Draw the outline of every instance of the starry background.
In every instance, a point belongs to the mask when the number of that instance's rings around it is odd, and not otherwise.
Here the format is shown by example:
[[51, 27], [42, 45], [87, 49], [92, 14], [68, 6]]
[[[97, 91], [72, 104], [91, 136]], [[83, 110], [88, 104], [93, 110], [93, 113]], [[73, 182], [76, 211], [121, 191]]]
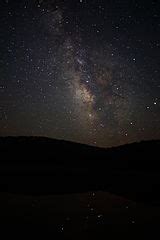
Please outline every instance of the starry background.
[[0, 136], [10, 135], [43, 136], [74, 141], [92, 145], [107, 147], [143, 140], [160, 138], [160, 7], [159, 1], [118, 0], [108, 1], [97, 0], [53, 1], [5, 0], [0, 2]]

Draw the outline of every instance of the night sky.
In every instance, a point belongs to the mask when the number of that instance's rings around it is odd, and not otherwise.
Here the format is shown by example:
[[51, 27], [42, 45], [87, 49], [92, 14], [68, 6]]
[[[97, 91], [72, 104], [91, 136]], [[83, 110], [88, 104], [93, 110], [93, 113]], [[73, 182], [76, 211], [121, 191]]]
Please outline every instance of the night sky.
[[74, 141], [92, 145], [107, 147], [143, 140], [160, 138], [160, 5], [158, 1], [132, 0], [107, 0], [74, 0], [54, 1], [1, 0], [0, 7], [0, 136], [12, 135], [43, 136]]

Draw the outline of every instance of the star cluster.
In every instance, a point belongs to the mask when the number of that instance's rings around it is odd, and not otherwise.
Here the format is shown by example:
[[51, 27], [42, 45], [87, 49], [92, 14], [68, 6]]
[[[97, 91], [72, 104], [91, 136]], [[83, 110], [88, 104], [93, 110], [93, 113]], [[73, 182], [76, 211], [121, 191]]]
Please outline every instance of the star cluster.
[[105, 147], [143, 140], [160, 138], [160, 73], [159, 69], [160, 55], [160, 20], [159, 11], [160, 7], [157, 1], [116, 1], [112, 2], [104, 1], [63, 1], [15, 1], [5, 0], [1, 2], [0, 26], [1, 30], [0, 35], [1, 56], [0, 61], [0, 135], [40, 135]]

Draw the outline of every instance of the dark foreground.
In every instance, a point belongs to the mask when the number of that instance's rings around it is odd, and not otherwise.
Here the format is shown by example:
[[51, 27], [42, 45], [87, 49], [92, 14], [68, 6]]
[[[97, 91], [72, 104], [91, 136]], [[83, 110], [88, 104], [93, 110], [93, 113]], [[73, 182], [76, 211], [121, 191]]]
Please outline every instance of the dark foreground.
[[[150, 237], [159, 237], [160, 215], [160, 207], [150, 206], [135, 203], [108, 193], [100, 192], [88, 192], [90, 193], [78, 194], [41, 196], [25, 196], [14, 194], [1, 194], [0, 197], [0, 217], [1, 235], [3, 231], [6, 237], [26, 239], [43, 237], [43, 239], [85, 239], [83, 240], [92, 239], [144, 239], [151, 233]], [[152, 238], [156, 240], [160, 238]]]
[[101, 149], [73, 143], [42, 138], [25, 138], [0, 138], [0, 214], [0, 230], [6, 236], [24, 239], [43, 237], [45, 239], [93, 239], [114, 239], [127, 237], [127, 239], [142, 239], [150, 234], [152, 239], [155, 234], [159, 236], [160, 218], [160, 175], [159, 158], [160, 141], [155, 141], [143, 142], [110, 149]]

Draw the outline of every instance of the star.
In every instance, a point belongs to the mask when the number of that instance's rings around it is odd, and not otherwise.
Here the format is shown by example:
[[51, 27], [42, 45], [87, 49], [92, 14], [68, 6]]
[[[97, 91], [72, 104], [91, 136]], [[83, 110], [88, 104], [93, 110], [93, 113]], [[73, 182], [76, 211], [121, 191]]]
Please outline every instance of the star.
[[[110, 147], [137, 141], [160, 138], [159, 124], [160, 114], [158, 93], [159, 87], [159, 41], [159, 31], [154, 31], [160, 24], [154, 7], [149, 3], [138, 3], [139, 9], [143, 9], [143, 14], [137, 11], [136, 15], [131, 15], [133, 9], [136, 5], [125, 4], [125, 11], [122, 5], [116, 13], [117, 5], [114, 1], [110, 4], [106, 1], [93, 1], [90, 5], [88, 1], [81, 0], [77, 1], [38, 1], [34, 1], [29, 4], [23, 1], [21, 3], [16, 0], [14, 2], [6, 0], [0, 10], [1, 35], [0, 42], [2, 48], [0, 62], [1, 67], [0, 74], [1, 83], [0, 88], [0, 127], [2, 136], [15, 135], [40, 135], [83, 143], [100, 147]], [[152, 22], [145, 13], [150, 9], [150, 14], [153, 18]], [[154, 34], [150, 34], [153, 30]]]

